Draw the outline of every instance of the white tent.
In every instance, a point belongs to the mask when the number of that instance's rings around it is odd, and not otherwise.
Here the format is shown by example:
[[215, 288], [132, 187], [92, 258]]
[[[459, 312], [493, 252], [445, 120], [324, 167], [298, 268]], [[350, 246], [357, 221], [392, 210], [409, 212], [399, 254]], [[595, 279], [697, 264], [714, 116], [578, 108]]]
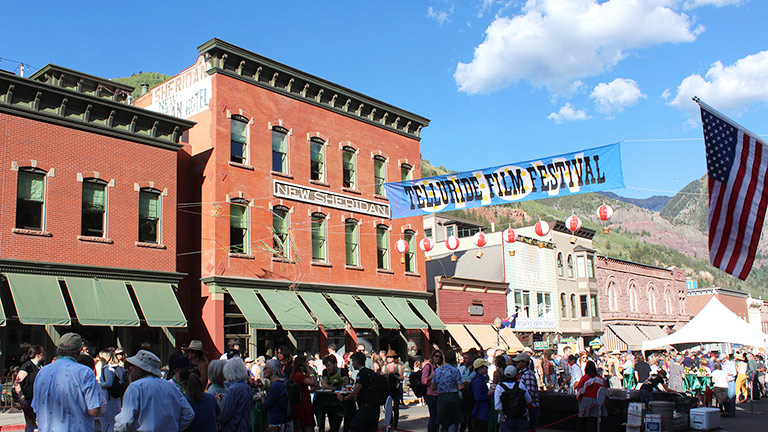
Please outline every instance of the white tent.
[[708, 343], [732, 343], [760, 347], [766, 347], [768, 340], [768, 335], [755, 329], [731, 311], [718, 300], [713, 297], [701, 311], [688, 323], [678, 331], [662, 338], [642, 342], [642, 351], [657, 349], [665, 345]]

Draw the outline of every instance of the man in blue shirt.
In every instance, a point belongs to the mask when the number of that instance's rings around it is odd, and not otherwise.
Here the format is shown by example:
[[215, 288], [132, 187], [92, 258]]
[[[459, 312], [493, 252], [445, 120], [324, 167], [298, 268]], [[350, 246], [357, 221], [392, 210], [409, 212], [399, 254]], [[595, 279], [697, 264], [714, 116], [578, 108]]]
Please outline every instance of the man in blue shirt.
[[35, 380], [33, 392], [35, 396], [32, 402], [32, 408], [36, 413], [40, 431], [60, 432], [92, 432], [95, 427], [95, 416], [99, 414], [102, 403], [101, 389], [95, 377], [94, 371], [83, 365], [76, 362], [75, 358], [79, 356], [82, 346], [82, 338], [76, 333], [67, 333], [61, 337], [57, 349], [57, 360], [39, 371]]
[[126, 360], [126, 368], [130, 374], [131, 382], [124, 394], [121, 412], [116, 416], [114, 428], [115, 432], [156, 431], [178, 432], [186, 429], [193, 421], [195, 414], [187, 400], [176, 385], [172, 382], [161, 379], [160, 360], [155, 354], [145, 350], [139, 350], [136, 355]]

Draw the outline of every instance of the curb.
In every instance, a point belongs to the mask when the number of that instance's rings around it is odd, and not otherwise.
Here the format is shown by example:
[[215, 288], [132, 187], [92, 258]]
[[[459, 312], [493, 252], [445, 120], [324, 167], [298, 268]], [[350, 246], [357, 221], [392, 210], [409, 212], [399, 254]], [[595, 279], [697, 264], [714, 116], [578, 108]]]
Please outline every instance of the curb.
[[17, 425], [6, 425], [0, 426], [0, 432], [11, 431], [24, 431], [25, 429], [25, 424], [21, 424]]

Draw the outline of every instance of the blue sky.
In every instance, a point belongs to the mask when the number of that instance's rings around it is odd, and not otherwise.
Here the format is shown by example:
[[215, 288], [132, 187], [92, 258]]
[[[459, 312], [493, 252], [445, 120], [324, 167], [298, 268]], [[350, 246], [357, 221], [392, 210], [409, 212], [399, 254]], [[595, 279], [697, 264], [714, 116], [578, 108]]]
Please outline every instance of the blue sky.
[[768, 1], [750, 0], [489, 0], [287, 1], [277, 2], [131, 2], [129, 6], [114, 6], [109, 2], [14, 2], [4, 6], [5, 16], [16, 17], [16, 30], [8, 28], [0, 45], [0, 69], [17, 70], [19, 60], [30, 64], [28, 75], [49, 62], [109, 78], [147, 71], [175, 74], [194, 63], [199, 44], [216, 37], [432, 119], [431, 125], [422, 132], [421, 150], [423, 159], [461, 171], [533, 159], [621, 141], [626, 188], [615, 192], [634, 197], [674, 193], [706, 172], [704, 149], [697, 111], [689, 96], [695, 94], [757, 134], [768, 134], [768, 40], [761, 31], [768, 12]]

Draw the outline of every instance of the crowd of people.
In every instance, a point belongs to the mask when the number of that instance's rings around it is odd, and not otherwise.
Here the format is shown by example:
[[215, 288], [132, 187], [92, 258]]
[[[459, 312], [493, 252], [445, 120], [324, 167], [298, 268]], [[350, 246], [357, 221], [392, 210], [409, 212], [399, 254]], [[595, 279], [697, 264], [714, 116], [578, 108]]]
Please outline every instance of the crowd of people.
[[[722, 354], [694, 351], [654, 353], [645, 358], [638, 353], [614, 351], [600, 354], [590, 351], [574, 352], [568, 345], [560, 351], [535, 352], [528, 348], [520, 352], [508, 352], [500, 348], [484, 352], [473, 349], [465, 352], [436, 350], [422, 361], [403, 362], [393, 349], [370, 354], [361, 343], [350, 353], [339, 353], [332, 343], [326, 355], [293, 354], [285, 345], [276, 349], [274, 358], [241, 358], [238, 341], [230, 340], [226, 354], [209, 361], [201, 341], [193, 340], [170, 358], [165, 369], [156, 354], [142, 349], [129, 358], [121, 349], [106, 348], [93, 355], [85, 351], [81, 336], [71, 333], [62, 335], [52, 361], [46, 365], [46, 354], [41, 346], [30, 346], [14, 381], [14, 390], [27, 422], [26, 430], [65, 431], [242, 431], [263, 430], [256, 424], [261, 422], [268, 432], [314, 432], [319, 420], [323, 431], [326, 417], [331, 431], [338, 432], [344, 419], [346, 430], [365, 432], [377, 431], [382, 406], [391, 398], [391, 426], [396, 429], [405, 386], [429, 408], [428, 432], [443, 431], [451, 432], [526, 431], [541, 426], [541, 396], [544, 391], [575, 393], [584, 429], [605, 411], [599, 395], [608, 388], [638, 390], [641, 401], [649, 402], [656, 391], [694, 394], [704, 406], [718, 405], [725, 415], [734, 415], [736, 403], [760, 398], [766, 389], [766, 365], [761, 353]], [[333, 410], [316, 412], [315, 396], [322, 393], [351, 408], [349, 417]], [[698, 380], [701, 385], [693, 389], [685, 387]]]

